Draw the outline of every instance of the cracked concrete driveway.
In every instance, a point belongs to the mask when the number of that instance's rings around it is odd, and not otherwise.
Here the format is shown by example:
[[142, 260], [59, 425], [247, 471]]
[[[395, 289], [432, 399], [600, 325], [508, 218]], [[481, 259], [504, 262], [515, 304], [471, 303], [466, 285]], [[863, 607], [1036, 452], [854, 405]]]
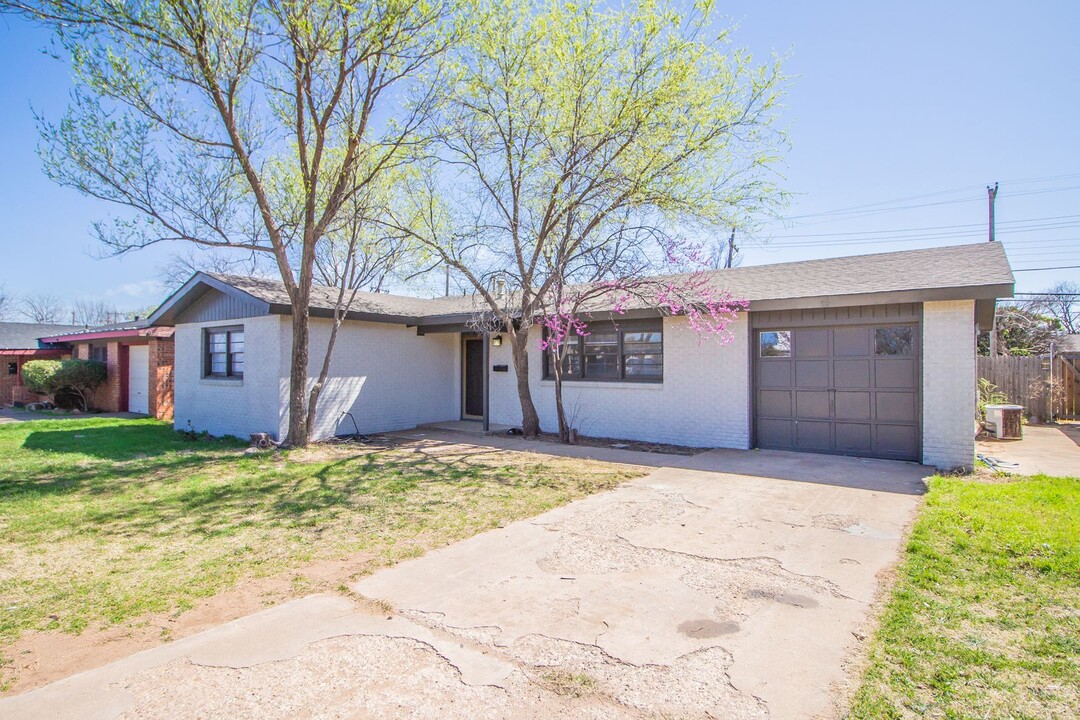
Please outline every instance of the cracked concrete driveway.
[[646, 477], [534, 518], [492, 531], [364, 578], [352, 588], [367, 601], [327, 595], [305, 598], [0, 702], [1, 717], [115, 717], [606, 718], [825, 718], [837, 716], [836, 703], [884, 571], [897, 560], [903, 533], [917, 509], [926, 468], [905, 463], [772, 452], [715, 451], [688, 458], [662, 458], [681, 467], [660, 467]]

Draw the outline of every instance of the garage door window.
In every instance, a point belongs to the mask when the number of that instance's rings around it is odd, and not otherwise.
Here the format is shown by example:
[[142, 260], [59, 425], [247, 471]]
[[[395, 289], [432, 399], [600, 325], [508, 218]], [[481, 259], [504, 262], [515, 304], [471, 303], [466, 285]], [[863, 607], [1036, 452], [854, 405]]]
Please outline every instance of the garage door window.
[[887, 327], [875, 329], [875, 355], [908, 355], [912, 354], [913, 331], [912, 327]]
[[760, 357], [789, 357], [791, 353], [791, 331], [770, 331], [760, 333]]

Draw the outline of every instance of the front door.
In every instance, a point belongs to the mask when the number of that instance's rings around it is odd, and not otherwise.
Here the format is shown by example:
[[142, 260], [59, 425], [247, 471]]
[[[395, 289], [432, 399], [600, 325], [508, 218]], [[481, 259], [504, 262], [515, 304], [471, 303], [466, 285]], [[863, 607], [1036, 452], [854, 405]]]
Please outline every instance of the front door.
[[463, 342], [463, 409], [462, 416], [466, 418], [483, 418], [483, 391], [484, 369], [483, 352], [484, 348], [482, 339], [466, 337]]

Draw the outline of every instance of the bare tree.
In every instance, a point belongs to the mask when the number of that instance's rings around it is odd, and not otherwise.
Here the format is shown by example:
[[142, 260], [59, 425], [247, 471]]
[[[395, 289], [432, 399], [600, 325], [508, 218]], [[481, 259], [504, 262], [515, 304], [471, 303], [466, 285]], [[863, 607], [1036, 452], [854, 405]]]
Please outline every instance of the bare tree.
[[1047, 290], [1032, 301], [1032, 305], [1037, 306], [1047, 315], [1051, 316], [1058, 322], [1065, 333], [1072, 334], [1080, 333], [1080, 286], [1068, 281], [1059, 283]]
[[114, 306], [104, 300], [96, 299], [80, 299], [73, 304], [71, 320], [73, 325], [97, 326], [117, 322], [121, 317], [120, 311]]
[[19, 313], [29, 322], [45, 324], [60, 324], [64, 322], [66, 310], [62, 301], [53, 294], [44, 293], [35, 295], [25, 296], [21, 298], [18, 305]]
[[95, 224], [96, 236], [117, 255], [168, 240], [265, 255], [277, 268], [292, 305], [292, 340], [287, 443], [304, 446], [310, 439], [308, 420], [319, 393], [309, 393], [309, 315], [318, 246], [350, 199], [407, 161], [439, 79], [418, 79], [423, 68], [446, 47], [451, 9], [448, 0], [340, 3], [335, 0], [177, 0], [166, 3], [100, 2], [96, 0], [0, 0], [0, 8], [17, 11], [52, 28], [71, 60], [77, 84], [67, 113], [58, 123], [39, 119], [45, 172], [58, 183], [136, 211], [136, 218]]
[[277, 268], [261, 253], [240, 253], [230, 254], [219, 250], [195, 245], [184, 252], [176, 253], [158, 270], [158, 278], [169, 293], [179, 288], [197, 272], [204, 272], [261, 277], [271, 277], [277, 274]]
[[0, 284], [0, 321], [6, 320], [10, 317], [12, 310], [12, 302], [6, 291], [6, 287]]

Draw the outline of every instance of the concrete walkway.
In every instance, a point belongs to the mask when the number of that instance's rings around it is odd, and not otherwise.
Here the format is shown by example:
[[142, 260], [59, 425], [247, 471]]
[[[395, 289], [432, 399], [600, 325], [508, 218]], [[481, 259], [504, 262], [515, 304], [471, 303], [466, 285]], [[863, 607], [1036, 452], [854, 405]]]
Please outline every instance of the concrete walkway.
[[1023, 475], [1043, 474], [1060, 477], [1080, 477], [1080, 425], [1027, 425], [1023, 427], [1023, 438], [1019, 440], [980, 439], [977, 443], [977, 454], [999, 459], [1009, 463], [1015, 463], [1017, 467], [1002, 467], [1008, 474]]
[[[369, 576], [353, 586], [356, 595], [307, 597], [1, 702], [0, 718], [402, 717], [439, 718], [829, 718], [844, 687], [846, 665], [857, 652], [882, 573], [896, 561], [905, 529], [916, 512], [926, 468], [911, 464], [761, 451], [705, 453], [687, 458], [636, 453], [618, 458], [659, 465], [649, 476], [534, 518], [492, 531]], [[474, 443], [475, 436], [422, 434], [432, 443]], [[532, 449], [554, 450], [559, 447], [532, 443]]]

